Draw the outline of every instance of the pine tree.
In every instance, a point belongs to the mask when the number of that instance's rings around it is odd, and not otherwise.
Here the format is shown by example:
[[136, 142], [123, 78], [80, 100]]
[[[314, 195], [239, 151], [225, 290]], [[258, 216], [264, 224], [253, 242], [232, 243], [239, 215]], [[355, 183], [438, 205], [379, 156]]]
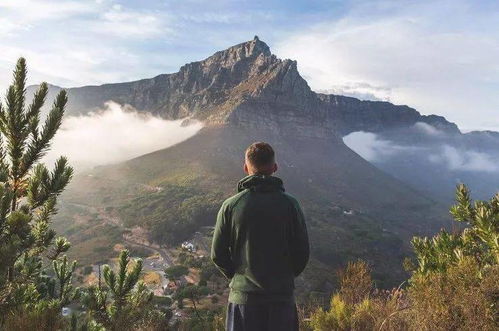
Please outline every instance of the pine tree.
[[[93, 318], [107, 329], [112, 330], [128, 330], [135, 329], [139, 324], [145, 320], [152, 311], [150, 305], [153, 295], [147, 288], [144, 283], [139, 280], [142, 269], [142, 261], [139, 259], [135, 261], [134, 265], [130, 268], [130, 258], [128, 250], [123, 250], [118, 257], [119, 263], [116, 271], [112, 270], [108, 265], [104, 266], [103, 272], [105, 285], [101, 288], [97, 287], [93, 287], [89, 288], [82, 301], [88, 309]], [[158, 318], [165, 318], [162, 315]]]
[[[0, 100], [0, 326], [5, 315], [26, 304], [34, 305], [46, 298], [60, 298], [54, 305], [59, 306], [75, 297], [75, 290], [69, 284], [74, 265], [67, 270], [67, 258], [60, 260], [60, 255], [68, 250], [71, 244], [64, 238], [55, 238], [56, 234], [50, 226], [50, 219], [57, 212], [56, 205], [57, 199], [69, 182], [73, 174], [73, 169], [69, 166], [66, 157], [60, 157], [56, 162], [53, 170], [49, 171], [40, 161], [50, 147], [50, 143], [60, 126], [67, 101], [66, 91], [62, 91], [58, 94], [44, 122], [40, 125], [40, 115], [47, 96], [48, 88], [46, 82], [40, 85], [29, 105], [26, 104], [26, 78], [27, 72], [25, 59], [19, 58], [14, 73], [13, 82], [7, 91], [4, 105]], [[58, 279], [52, 279], [46, 275], [44, 266], [47, 259], [52, 260]], [[59, 290], [54, 287], [58, 281], [60, 285]]]
[[463, 224], [467, 227], [458, 233], [452, 234], [444, 230], [432, 238], [425, 238], [415, 237], [412, 242], [417, 258], [417, 268], [416, 273], [425, 275], [430, 272], [445, 272], [449, 267], [454, 265], [466, 258], [471, 258], [483, 268], [499, 264], [499, 192], [489, 201], [472, 201], [469, 190], [465, 185], [461, 184], [456, 188], [456, 204], [449, 210], [455, 221]]

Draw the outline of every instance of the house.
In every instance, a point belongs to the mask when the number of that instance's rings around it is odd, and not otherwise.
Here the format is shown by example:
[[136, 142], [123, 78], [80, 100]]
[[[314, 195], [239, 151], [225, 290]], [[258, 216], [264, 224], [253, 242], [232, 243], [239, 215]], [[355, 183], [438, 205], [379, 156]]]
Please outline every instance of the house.
[[193, 244], [190, 242], [186, 241], [182, 243], [181, 247], [186, 250], [190, 252], [195, 252], [196, 249], [195, 248], [194, 244]]
[[62, 310], [62, 316], [69, 316], [71, 314], [72, 310], [68, 307], [63, 307]]

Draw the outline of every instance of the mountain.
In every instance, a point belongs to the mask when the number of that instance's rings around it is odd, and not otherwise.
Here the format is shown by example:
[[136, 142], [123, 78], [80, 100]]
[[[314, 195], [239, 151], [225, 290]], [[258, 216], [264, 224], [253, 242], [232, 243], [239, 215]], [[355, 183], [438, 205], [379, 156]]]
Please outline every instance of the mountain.
[[78, 175], [65, 195], [56, 227], [72, 239], [75, 255], [87, 262], [104, 257], [122, 239], [121, 235], [139, 230], [160, 245], [175, 245], [188, 238], [201, 228], [213, 225], [216, 213], [222, 201], [235, 192], [236, 183], [242, 176], [243, 150], [252, 142], [265, 139], [275, 147], [280, 168], [278, 175], [284, 180], [286, 189], [302, 202], [307, 216], [312, 246], [312, 261], [299, 283], [300, 293], [331, 290], [335, 280], [335, 270], [350, 260], [361, 258], [373, 263], [375, 279], [383, 286], [393, 286], [405, 278], [401, 260], [410, 253], [409, 240], [413, 235], [428, 235], [449, 224], [447, 206], [441, 204], [373, 166], [345, 145], [342, 138], [347, 133], [358, 130], [388, 130], [394, 128], [409, 127], [421, 122], [452, 133], [459, 131], [455, 125], [438, 116], [423, 116], [409, 107], [380, 102], [361, 101], [348, 97], [320, 95], [312, 91], [298, 72], [296, 61], [277, 59], [267, 45], [256, 37], [250, 41], [231, 47], [204, 60], [185, 65], [177, 72], [134, 82], [68, 89], [69, 99], [68, 114], [84, 113], [98, 108], [108, 100], [131, 105], [141, 112], [148, 112], [168, 119], [191, 118], [203, 121], [205, 126], [198, 134], [179, 144], [120, 164], [100, 167]]
[[[253, 119], [248, 119], [247, 115], [260, 119], [264, 118], [270, 126], [278, 117], [280, 122], [293, 121], [295, 115], [302, 117], [295, 124], [312, 126], [315, 132], [318, 126], [330, 133], [334, 131], [336, 135], [344, 135], [356, 131], [370, 131], [375, 132], [402, 126], [408, 127], [418, 122], [423, 122], [445, 131], [455, 133], [460, 132], [456, 125], [447, 121], [443, 117], [434, 115], [426, 116], [407, 106], [397, 106], [387, 102], [371, 101], [362, 101], [354, 98], [336, 95], [317, 94], [310, 89], [307, 83], [298, 73], [296, 61], [279, 59], [271, 53], [269, 47], [256, 36], [253, 40], [239, 44], [217, 53], [202, 61], [194, 62], [182, 66], [177, 73], [159, 75], [153, 78], [131, 82], [96, 86], [88, 86], [67, 89], [69, 98], [67, 114], [83, 114], [96, 109], [102, 108], [105, 102], [112, 100], [118, 103], [131, 105], [139, 111], [147, 112], [169, 119], [191, 117], [202, 120], [210, 124], [220, 124], [229, 122], [237, 125], [254, 123]], [[55, 94], [61, 87], [50, 86], [51, 92]], [[244, 107], [259, 108], [251, 112], [245, 111]], [[308, 132], [313, 135], [325, 133]]]
[[[348, 145], [377, 167], [437, 200], [447, 204], [451, 202], [455, 185], [460, 182], [468, 183], [478, 198], [487, 198], [499, 189], [499, 166], [490, 165], [499, 162], [499, 133], [489, 132], [475, 132], [462, 134], [456, 125], [437, 115], [422, 115], [414, 109], [404, 105], [394, 105], [388, 102], [364, 101], [349, 97], [316, 93], [311, 90], [306, 82], [300, 75], [295, 61], [278, 59], [264, 42], [256, 38], [216, 53], [205, 60], [186, 64], [176, 73], [159, 75], [153, 78], [124, 83], [81, 87], [68, 89], [69, 101], [67, 114], [83, 114], [103, 107], [104, 103], [110, 100], [132, 106], [141, 112], [151, 113], [169, 119], [176, 119], [188, 117], [201, 120], [208, 125], [228, 125], [247, 128], [264, 127], [283, 134], [308, 137], [332, 137], [341, 138], [357, 132], [375, 133], [377, 139], [388, 144], [389, 151], [383, 151], [376, 157], [367, 157], [361, 153], [362, 146]], [[50, 90], [53, 95], [61, 87], [51, 86]]]

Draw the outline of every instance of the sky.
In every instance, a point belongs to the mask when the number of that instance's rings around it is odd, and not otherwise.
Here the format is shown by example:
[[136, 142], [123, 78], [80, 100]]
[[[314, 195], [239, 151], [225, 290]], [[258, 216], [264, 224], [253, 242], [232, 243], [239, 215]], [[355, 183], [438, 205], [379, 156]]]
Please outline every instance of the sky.
[[216, 51], [258, 36], [267, 43], [278, 57], [298, 60], [298, 68], [313, 90], [409, 105], [424, 114], [439, 114], [458, 124], [463, 131], [479, 129], [499, 130], [499, 2], [486, 0], [410, 1], [266, 0], [208, 0], [171, 0], [0, 0], [0, 92], [10, 83], [12, 67], [19, 56], [26, 57], [30, 71], [29, 84], [44, 81], [65, 87], [128, 81], [177, 71], [181, 65], [208, 57]]

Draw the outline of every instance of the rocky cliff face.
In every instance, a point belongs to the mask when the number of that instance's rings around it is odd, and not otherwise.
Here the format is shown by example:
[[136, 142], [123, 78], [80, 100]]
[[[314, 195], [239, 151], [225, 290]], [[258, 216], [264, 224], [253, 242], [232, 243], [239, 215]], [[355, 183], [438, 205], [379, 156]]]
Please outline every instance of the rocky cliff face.
[[207, 125], [232, 125], [248, 127], [266, 127], [277, 133], [313, 137], [330, 137], [334, 139], [355, 131], [366, 131], [377, 132], [396, 127], [411, 126], [417, 122], [424, 122], [451, 133], [459, 133], [457, 126], [438, 116], [423, 116], [415, 110], [406, 106], [398, 106], [385, 102], [363, 101], [345, 96], [318, 94], [312, 91], [305, 80], [300, 75], [295, 61], [279, 59], [271, 53], [269, 47], [255, 36], [253, 40], [239, 44], [217, 53], [202, 61], [190, 63], [182, 66], [177, 73], [160, 75], [153, 78], [124, 83], [74, 88], [68, 89], [69, 97], [68, 113], [84, 113], [102, 107], [103, 103], [110, 100], [123, 104], [128, 104], [140, 111], [147, 112], [170, 119], [191, 117], [205, 121]]

